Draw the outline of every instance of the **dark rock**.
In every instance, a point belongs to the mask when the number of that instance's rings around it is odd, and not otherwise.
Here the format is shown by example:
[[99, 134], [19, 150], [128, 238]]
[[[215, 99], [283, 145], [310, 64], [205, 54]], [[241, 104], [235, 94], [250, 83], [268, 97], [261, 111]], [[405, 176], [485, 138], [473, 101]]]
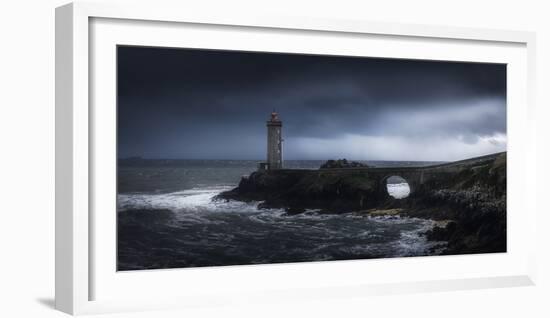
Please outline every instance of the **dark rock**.
[[[445, 229], [436, 228], [426, 233], [428, 239], [436, 241], [441, 240], [448, 241], [448, 246], [444, 253], [451, 254], [506, 252], [506, 156], [504, 153], [491, 163], [473, 169], [467, 168], [448, 180], [436, 180], [429, 182], [418, 189], [411, 197], [409, 203], [414, 206], [409, 215], [422, 214], [424, 210], [437, 210], [446, 211], [446, 217], [456, 222], [449, 223]], [[439, 215], [439, 212], [433, 212], [425, 216]]]
[[449, 241], [452, 235], [456, 230], [457, 224], [456, 222], [450, 222], [444, 227], [435, 227], [427, 232], [426, 231], [426, 236], [428, 240], [435, 241]]
[[322, 171], [270, 170], [253, 172], [250, 176], [242, 178], [237, 188], [220, 194], [217, 199], [230, 199], [242, 201], [263, 201], [260, 208], [285, 208], [292, 213], [309, 209], [316, 209], [336, 213], [341, 213], [360, 210], [376, 206], [381, 200], [377, 186], [373, 180], [362, 176], [360, 172], [352, 173], [334, 173]]
[[321, 165], [320, 169], [328, 169], [347, 168], [353, 168], [368, 167], [368, 165], [359, 162], [351, 161], [347, 161], [347, 159], [340, 159], [336, 160], [329, 160], [323, 164]]

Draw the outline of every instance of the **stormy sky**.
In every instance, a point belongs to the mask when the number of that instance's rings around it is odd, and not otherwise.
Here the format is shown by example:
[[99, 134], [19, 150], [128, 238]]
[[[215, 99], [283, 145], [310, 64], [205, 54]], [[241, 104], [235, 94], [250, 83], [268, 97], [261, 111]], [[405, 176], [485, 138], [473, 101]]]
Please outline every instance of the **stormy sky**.
[[345, 158], [359, 160], [411, 160], [442, 161], [457, 160], [506, 150], [506, 66], [502, 64], [468, 63], [265, 53], [185, 49], [133, 47], [118, 47], [117, 81], [118, 85], [118, 158], [137, 156], [148, 158], [225, 159], [264, 159], [266, 152], [266, 121], [273, 110], [278, 112], [283, 123], [284, 159], [325, 159]]

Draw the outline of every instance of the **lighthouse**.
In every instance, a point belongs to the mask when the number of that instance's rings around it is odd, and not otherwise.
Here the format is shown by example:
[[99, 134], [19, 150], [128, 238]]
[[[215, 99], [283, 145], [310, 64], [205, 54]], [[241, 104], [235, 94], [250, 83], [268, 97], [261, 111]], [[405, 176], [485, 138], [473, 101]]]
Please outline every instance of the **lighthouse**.
[[279, 169], [283, 169], [282, 152], [282, 123], [277, 114], [274, 110], [271, 114], [270, 120], [267, 121], [267, 169], [272, 170]]

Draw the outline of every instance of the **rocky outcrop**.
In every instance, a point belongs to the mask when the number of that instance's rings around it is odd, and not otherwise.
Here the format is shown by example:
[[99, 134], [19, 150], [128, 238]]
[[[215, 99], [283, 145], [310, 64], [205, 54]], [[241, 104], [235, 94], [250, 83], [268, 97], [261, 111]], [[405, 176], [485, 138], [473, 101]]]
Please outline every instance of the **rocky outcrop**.
[[271, 171], [257, 171], [246, 177], [242, 178], [237, 188], [219, 195], [218, 199], [231, 199], [243, 201], [263, 201], [259, 207], [274, 208], [285, 208], [289, 214], [299, 213], [309, 209], [318, 209], [326, 213], [342, 213], [375, 207], [381, 201], [376, 181], [367, 177], [359, 171], [351, 172], [331, 172], [319, 170], [273, 170]]
[[347, 168], [351, 168], [368, 167], [368, 165], [359, 162], [353, 161], [348, 161], [348, 160], [344, 158], [344, 159], [333, 160], [329, 160], [320, 166], [320, 169], [330, 169]]
[[[450, 254], [471, 253], [502, 252], [506, 251], [506, 153], [497, 156], [460, 164], [449, 169], [436, 167], [431, 170], [421, 170], [431, 177], [420, 184], [414, 184], [414, 190], [408, 198], [399, 200], [389, 197], [385, 187], [385, 169], [352, 169], [286, 170], [258, 171], [241, 180], [237, 188], [219, 195], [217, 199], [230, 199], [244, 201], [262, 201], [259, 207], [274, 208], [285, 208], [289, 214], [300, 213], [308, 209], [318, 209], [323, 213], [340, 213], [353, 212], [369, 214], [373, 209], [384, 210], [392, 210], [401, 215], [437, 220], [452, 220], [443, 227], [437, 227], [426, 233], [428, 239], [448, 241], [448, 246], [444, 253]], [[444, 169], [440, 174], [437, 169]]]
[[437, 188], [432, 184], [428, 184], [420, 188], [410, 200], [410, 214], [430, 217], [423, 210], [439, 209], [434, 214], [447, 213], [447, 217], [455, 221], [450, 223], [445, 228], [435, 228], [427, 233], [428, 238], [434, 240], [443, 240], [448, 241], [448, 247], [444, 253], [449, 254], [471, 253], [506, 252], [506, 155], [502, 154], [492, 163], [461, 171], [456, 177], [449, 180], [436, 180]]

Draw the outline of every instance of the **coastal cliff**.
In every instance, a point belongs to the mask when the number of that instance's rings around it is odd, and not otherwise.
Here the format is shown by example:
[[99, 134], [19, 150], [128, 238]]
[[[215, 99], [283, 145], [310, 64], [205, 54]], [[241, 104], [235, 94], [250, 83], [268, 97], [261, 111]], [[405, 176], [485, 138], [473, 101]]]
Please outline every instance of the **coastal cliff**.
[[[392, 170], [377, 168], [257, 171], [242, 179], [236, 188], [218, 195], [217, 199], [244, 201], [261, 201], [259, 207], [272, 208], [283, 208], [290, 214], [301, 213], [311, 209], [324, 213], [355, 213], [367, 216], [382, 215], [396, 215], [429, 219], [441, 221], [441, 225], [425, 233], [429, 240], [449, 242], [443, 254], [502, 252], [506, 251], [506, 153], [476, 158], [439, 167], [425, 167], [414, 169], [396, 169]], [[411, 194], [405, 199], [395, 199], [389, 196], [386, 187], [387, 176], [392, 173], [398, 173], [410, 176]]]
[[376, 182], [360, 171], [341, 171], [303, 170], [275, 170], [271, 171], [254, 171], [250, 176], [242, 178], [237, 188], [223, 193], [218, 198], [231, 199], [241, 201], [262, 201], [261, 207], [276, 208], [285, 208], [287, 212], [293, 214], [303, 212], [307, 209], [317, 209], [327, 213], [342, 213], [356, 211], [368, 208], [373, 208], [380, 204], [382, 199], [379, 195]]
[[440, 218], [444, 217], [453, 221], [447, 223], [445, 227], [436, 227], [426, 233], [428, 239], [447, 241], [449, 245], [443, 254], [506, 252], [506, 154], [502, 154], [493, 161], [479, 166], [464, 169], [452, 178], [429, 182], [412, 196], [406, 203], [410, 216], [429, 218]]

